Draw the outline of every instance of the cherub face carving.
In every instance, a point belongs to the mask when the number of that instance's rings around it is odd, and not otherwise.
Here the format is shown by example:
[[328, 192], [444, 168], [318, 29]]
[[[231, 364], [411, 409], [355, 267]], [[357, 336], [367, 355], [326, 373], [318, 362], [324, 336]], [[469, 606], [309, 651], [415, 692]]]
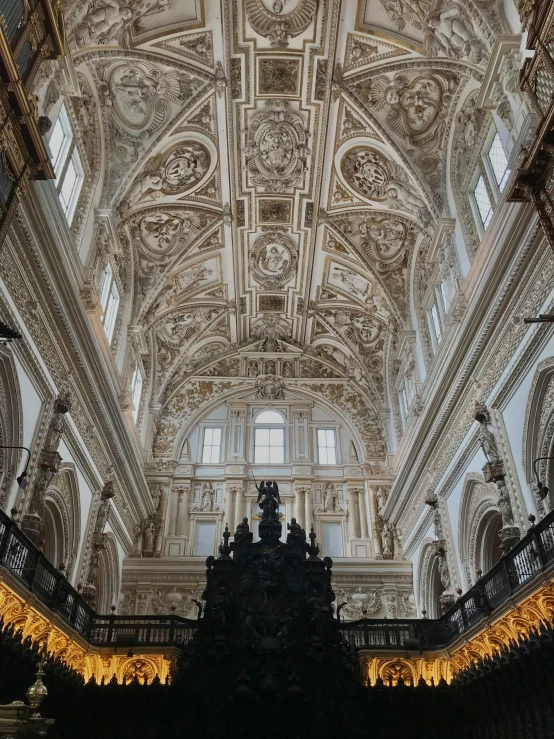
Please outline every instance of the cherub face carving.
[[181, 219], [167, 212], [161, 212], [145, 217], [141, 220], [139, 225], [141, 238], [146, 245], [154, 252], [159, 253], [163, 253], [172, 247], [178, 237], [183, 231], [184, 225]]

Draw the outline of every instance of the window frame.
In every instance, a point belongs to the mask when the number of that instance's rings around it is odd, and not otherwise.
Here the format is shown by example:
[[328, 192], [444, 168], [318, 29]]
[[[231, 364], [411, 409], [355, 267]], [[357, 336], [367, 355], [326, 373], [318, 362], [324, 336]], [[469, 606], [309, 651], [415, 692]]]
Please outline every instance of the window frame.
[[[136, 424], [138, 420], [139, 413], [142, 397], [144, 382], [144, 377], [137, 361], [131, 380], [131, 395], [133, 406], [132, 416], [135, 423]], [[137, 400], [137, 387], [140, 388]], [[138, 381], [140, 377], [140, 383]]]
[[[62, 209], [70, 226], [72, 223], [81, 191], [84, 183], [84, 171], [80, 155], [76, 146], [74, 146], [70, 156], [68, 156], [60, 181], [58, 189], [58, 195]], [[76, 176], [67, 204], [65, 201], [65, 195], [63, 195], [63, 189], [66, 181], [69, 166], [73, 166]]]
[[[338, 459], [338, 434], [336, 428], [325, 426], [327, 427], [316, 427], [316, 440], [318, 464], [325, 466], [335, 466], [339, 464]], [[319, 438], [320, 432], [332, 432], [334, 444], [330, 447], [326, 444], [323, 448], [320, 444]], [[322, 448], [326, 450], [326, 456], [328, 456], [328, 450], [332, 448], [334, 453], [335, 461], [332, 462], [328, 461], [322, 461], [322, 456], [321, 452]]]
[[403, 423], [403, 427], [405, 428], [409, 420], [410, 415], [409, 412], [410, 408], [410, 404], [408, 395], [408, 391], [406, 387], [406, 383], [403, 382], [399, 392], [399, 402], [401, 414], [401, 418]]
[[[432, 297], [427, 310], [427, 316], [430, 333], [434, 351], [436, 352], [444, 337], [444, 329], [445, 327], [444, 320], [441, 314], [440, 303], [437, 297], [436, 290], [432, 293]], [[439, 332], [437, 335], [437, 330], [433, 316], [433, 308], [437, 309], [436, 310]]]
[[[475, 173], [471, 180], [469, 196], [470, 204], [481, 240], [490, 226], [496, 210], [506, 191], [511, 175], [510, 163], [497, 127], [492, 125], [486, 139], [478, 160]], [[504, 176], [505, 178], [502, 188], [497, 181], [490, 156], [490, 152], [494, 142], [497, 138], [503, 150], [508, 165]], [[491, 206], [488, 222], [485, 226], [485, 224], [478, 205], [475, 191], [481, 178], [482, 178]]]
[[[214, 426], [206, 424], [202, 426], [202, 449], [200, 457], [200, 464], [221, 464], [221, 455], [223, 443], [223, 426]], [[219, 431], [219, 443], [218, 445], [211, 443], [206, 446], [206, 433], [209, 431]], [[205, 461], [205, 449], [210, 447], [211, 452], [209, 461]], [[213, 448], [218, 448], [217, 460], [213, 459]]]
[[[271, 424], [258, 426], [254, 424], [253, 445], [254, 443], [253, 456], [254, 464], [272, 465], [277, 464], [285, 464], [287, 455], [286, 452], [286, 446], [285, 423], [272, 425]], [[257, 440], [258, 432], [262, 432], [265, 431], [269, 432], [269, 444], [258, 444]], [[258, 448], [268, 448], [268, 461], [259, 461], [257, 458], [257, 452]], [[272, 461], [271, 458], [271, 448], [282, 448], [282, 460]], [[273, 445], [271, 442], [271, 432], [280, 432], [282, 441], [282, 445]]]
[[[69, 226], [71, 226], [85, 179], [85, 173], [83, 164], [66, 108], [63, 102], [47, 140], [49, 145], [49, 154], [53, 153], [50, 148], [50, 141], [59, 123], [64, 136], [55, 160], [51, 160], [56, 177], [54, 181], [61, 209], [64, 214]], [[75, 171], [75, 179], [68, 198], [63, 191], [70, 166]]]
[[51, 160], [54, 171], [56, 177], [55, 181], [56, 187], [63, 172], [73, 143], [74, 137], [70, 122], [66, 111], [65, 104], [62, 104], [56, 120], [49, 133], [47, 140], [48, 144], [49, 154], [52, 154], [50, 143], [58, 123], [62, 130], [63, 138], [55, 161]]
[[[111, 346], [115, 332], [119, 310], [121, 303], [121, 295], [112, 264], [108, 261], [103, 270], [99, 287], [99, 291], [100, 306], [102, 313], [100, 319], [108, 342]], [[114, 287], [117, 294], [116, 306], [115, 311], [107, 312], [113, 304], [109, 299], [113, 294]]]

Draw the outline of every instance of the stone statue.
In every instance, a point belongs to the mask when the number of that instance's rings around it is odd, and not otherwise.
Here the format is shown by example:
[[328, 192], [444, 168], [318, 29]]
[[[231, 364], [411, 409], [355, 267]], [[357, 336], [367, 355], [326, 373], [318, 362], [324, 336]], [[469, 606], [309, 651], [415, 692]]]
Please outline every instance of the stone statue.
[[50, 423], [46, 439], [44, 445], [44, 450], [51, 452], [57, 451], [65, 428], [65, 424], [62, 413], [56, 411]]
[[478, 434], [480, 445], [488, 462], [497, 462], [501, 460], [496, 441], [494, 435], [486, 423], [481, 423]]
[[328, 512], [331, 511], [333, 512], [336, 511], [337, 494], [333, 483], [327, 483], [324, 487], [324, 511]]
[[144, 529], [143, 538], [143, 546], [142, 551], [145, 556], [152, 556], [154, 548], [155, 526], [154, 522], [152, 520], [148, 520]]
[[508, 489], [503, 480], [499, 480], [497, 484], [499, 491], [498, 506], [502, 515], [503, 527], [514, 526], [514, 517], [512, 508]]
[[383, 525], [381, 533], [382, 547], [382, 554], [384, 559], [392, 559], [393, 555], [393, 533], [392, 528], [389, 522], [385, 521]]
[[210, 482], [206, 482], [203, 486], [202, 492], [201, 505], [202, 510], [212, 511], [214, 506], [214, 502], [215, 492], [213, 486]]
[[443, 554], [439, 556], [439, 573], [441, 582], [445, 590], [449, 590], [451, 584], [448, 566], [446, 555], [443, 549]]
[[388, 494], [386, 488], [378, 487], [375, 494], [376, 496], [378, 511], [381, 515], [387, 500]]

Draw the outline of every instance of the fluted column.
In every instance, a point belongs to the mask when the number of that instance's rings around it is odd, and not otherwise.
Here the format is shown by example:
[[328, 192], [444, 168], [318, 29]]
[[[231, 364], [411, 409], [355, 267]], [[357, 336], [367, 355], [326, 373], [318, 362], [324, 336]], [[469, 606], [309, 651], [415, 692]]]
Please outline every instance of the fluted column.
[[235, 513], [234, 520], [237, 525], [240, 522], [244, 516], [244, 512], [243, 511], [244, 507], [243, 500], [243, 488], [236, 488], [235, 493]]
[[183, 535], [189, 538], [189, 514], [190, 506], [191, 486], [190, 484], [182, 486], [178, 504], [178, 531], [179, 535]]
[[294, 508], [293, 515], [296, 519], [298, 524], [305, 529], [304, 519], [304, 515], [302, 495], [302, 488], [295, 488], [294, 493]]
[[305, 528], [307, 533], [309, 533], [311, 526], [314, 522], [313, 517], [312, 494], [310, 488], [304, 488], [305, 519]]
[[348, 488], [348, 529], [350, 538], [358, 538], [358, 527], [357, 525], [358, 511], [357, 490], [353, 488]]
[[362, 489], [358, 489], [358, 505], [360, 525], [360, 536], [363, 538], [368, 538], [369, 536], [367, 516], [366, 507], [366, 502], [365, 491]]
[[223, 525], [227, 524], [231, 532], [233, 532], [236, 525], [234, 522], [234, 504], [235, 488], [231, 486], [227, 485], [225, 492], [224, 518]]

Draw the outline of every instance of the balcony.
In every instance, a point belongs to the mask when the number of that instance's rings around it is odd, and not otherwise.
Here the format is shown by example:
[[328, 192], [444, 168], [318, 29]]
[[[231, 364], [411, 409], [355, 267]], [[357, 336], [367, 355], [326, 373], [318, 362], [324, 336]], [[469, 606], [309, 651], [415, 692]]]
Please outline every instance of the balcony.
[[65, 50], [65, 39], [61, 10], [56, 0], [0, 0], [0, 223], [7, 223], [6, 215], [10, 212], [12, 203], [26, 193], [28, 180], [53, 178], [54, 174], [43, 138], [45, 120], [39, 120], [34, 97], [31, 92], [34, 79], [43, 60], [61, 57]]

